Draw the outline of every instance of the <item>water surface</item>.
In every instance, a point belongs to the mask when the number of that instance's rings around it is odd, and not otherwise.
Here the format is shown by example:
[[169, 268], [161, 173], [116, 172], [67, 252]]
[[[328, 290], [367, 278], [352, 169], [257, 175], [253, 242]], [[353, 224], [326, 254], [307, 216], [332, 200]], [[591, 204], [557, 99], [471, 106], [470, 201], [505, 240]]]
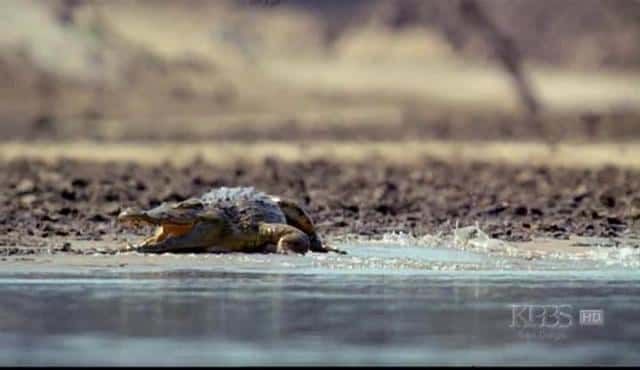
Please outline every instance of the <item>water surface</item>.
[[[613, 265], [594, 267], [593, 262], [573, 263], [559, 261], [524, 264], [459, 250], [387, 245], [349, 246], [350, 256], [210, 256], [213, 266], [188, 269], [188, 262], [201, 256], [157, 256], [175, 261], [163, 268], [47, 270], [43, 266], [0, 274], [0, 365], [177, 365], [340, 364], [638, 364], [640, 336], [640, 275], [636, 269]], [[601, 318], [598, 322], [580, 322], [580, 310], [600, 310]], [[527, 309], [533, 310], [533, 320], [528, 320]]]

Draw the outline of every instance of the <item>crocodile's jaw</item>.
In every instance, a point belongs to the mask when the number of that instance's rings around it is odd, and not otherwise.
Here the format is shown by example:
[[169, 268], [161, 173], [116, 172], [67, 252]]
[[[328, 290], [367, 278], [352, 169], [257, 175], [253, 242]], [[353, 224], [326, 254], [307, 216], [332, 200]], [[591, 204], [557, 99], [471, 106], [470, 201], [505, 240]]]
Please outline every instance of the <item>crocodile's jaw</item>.
[[154, 245], [164, 241], [168, 239], [178, 237], [190, 233], [193, 229], [195, 225], [191, 224], [178, 225], [174, 224], [162, 224], [156, 228], [156, 231], [154, 235], [148, 238], [144, 239], [140, 242], [135, 245], [140, 246], [144, 246], [151, 247]]
[[171, 239], [186, 235], [191, 233], [196, 224], [161, 224], [156, 227], [155, 232], [152, 236], [143, 239], [134, 245], [134, 247], [153, 247], [153, 246]]
[[149, 216], [147, 212], [135, 209], [127, 209], [118, 215], [118, 222], [139, 227], [147, 225], [157, 226], [155, 232], [152, 236], [146, 238], [135, 244], [137, 246], [151, 246], [168, 239], [188, 234], [192, 231], [196, 224], [194, 223], [174, 223]]

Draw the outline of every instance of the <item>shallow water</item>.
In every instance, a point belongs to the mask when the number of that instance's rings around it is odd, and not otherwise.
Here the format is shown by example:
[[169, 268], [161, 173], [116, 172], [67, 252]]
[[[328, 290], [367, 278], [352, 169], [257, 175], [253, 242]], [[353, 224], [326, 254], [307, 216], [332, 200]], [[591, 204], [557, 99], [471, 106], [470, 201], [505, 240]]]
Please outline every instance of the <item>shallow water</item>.
[[[228, 255], [204, 256], [155, 256], [148, 261], [171, 261], [122, 269], [96, 268], [58, 270], [40, 266], [0, 272], [0, 365], [56, 364], [61, 365], [101, 365], [309, 364], [640, 364], [636, 343], [640, 343], [640, 270], [590, 261], [523, 261], [458, 250], [376, 244], [348, 246], [349, 255], [267, 256]], [[601, 310], [599, 316], [580, 313], [589, 309]]]

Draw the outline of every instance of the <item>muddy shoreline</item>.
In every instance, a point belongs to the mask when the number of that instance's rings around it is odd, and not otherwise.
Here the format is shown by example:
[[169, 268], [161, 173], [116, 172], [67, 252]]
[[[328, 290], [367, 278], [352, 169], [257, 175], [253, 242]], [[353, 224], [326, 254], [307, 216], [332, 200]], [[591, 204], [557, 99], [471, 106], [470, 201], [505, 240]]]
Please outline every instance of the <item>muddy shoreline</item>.
[[267, 192], [297, 199], [309, 210], [321, 233], [329, 237], [352, 234], [375, 238], [390, 232], [404, 232], [419, 236], [450, 231], [456, 227], [476, 224], [490, 236], [507, 241], [526, 241], [536, 237], [566, 239], [573, 235], [613, 238], [638, 234], [640, 214], [640, 171], [608, 167], [597, 169], [572, 169], [480, 163], [448, 163], [429, 159], [405, 165], [378, 162], [362, 163], [345, 163], [328, 160], [289, 162], [269, 158], [259, 163], [234, 163], [223, 166], [197, 161], [185, 166], [163, 165], [144, 165], [120, 162], [101, 163], [84, 161], [61, 160], [51, 163], [35, 160], [13, 160], [0, 163], [0, 229], [0, 245], [5, 247], [5, 254], [19, 246], [22, 254], [31, 247], [36, 254], [45, 247], [63, 251], [71, 247], [60, 240], [105, 240], [119, 243], [125, 240], [124, 235], [132, 231], [115, 223], [115, 217], [122, 208], [135, 205], [145, 207], [198, 195], [213, 187], [226, 186], [253, 186]]

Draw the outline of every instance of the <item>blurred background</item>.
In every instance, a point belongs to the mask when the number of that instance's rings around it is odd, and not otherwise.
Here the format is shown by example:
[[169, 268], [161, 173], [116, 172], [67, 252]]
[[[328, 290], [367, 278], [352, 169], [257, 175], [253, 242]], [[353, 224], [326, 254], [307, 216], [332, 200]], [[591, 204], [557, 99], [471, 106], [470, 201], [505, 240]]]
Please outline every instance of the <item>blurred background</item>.
[[183, 141], [219, 140], [232, 141], [284, 140], [377, 141], [425, 139], [459, 140], [624, 141], [640, 137], [640, 0], [545, 0], [319, 1], [301, 0], [175, 1], [3, 0], [0, 7], [0, 140]]

